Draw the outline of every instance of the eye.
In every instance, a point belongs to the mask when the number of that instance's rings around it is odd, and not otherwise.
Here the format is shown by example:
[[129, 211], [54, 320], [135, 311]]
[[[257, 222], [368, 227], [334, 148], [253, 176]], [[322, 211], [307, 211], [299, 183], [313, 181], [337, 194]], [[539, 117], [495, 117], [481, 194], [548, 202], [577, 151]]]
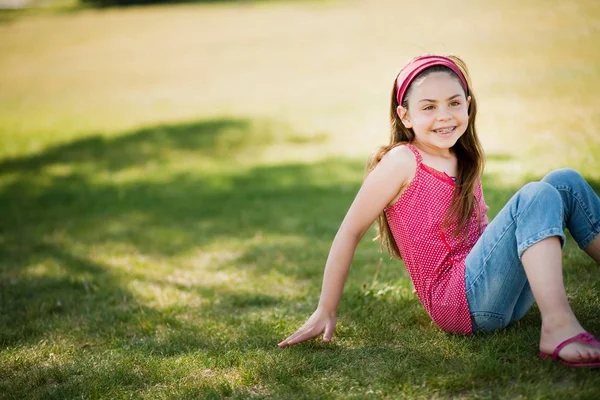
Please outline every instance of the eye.
[[459, 101], [453, 101], [449, 104], [452, 106], [458, 106], [462, 103]]
[[433, 110], [434, 108], [434, 106], [432, 105], [428, 105], [424, 107], [423, 110], [426, 111]]

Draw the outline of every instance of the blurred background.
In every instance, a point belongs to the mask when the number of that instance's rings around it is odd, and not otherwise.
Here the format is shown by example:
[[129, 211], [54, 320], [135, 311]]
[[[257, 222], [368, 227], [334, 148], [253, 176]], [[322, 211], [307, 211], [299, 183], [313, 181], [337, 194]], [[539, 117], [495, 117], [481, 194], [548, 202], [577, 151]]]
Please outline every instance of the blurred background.
[[468, 63], [480, 105], [479, 132], [488, 153], [510, 153], [517, 161], [527, 151], [546, 166], [596, 162], [599, 115], [600, 47], [596, 45], [600, 34], [598, 2], [592, 0], [503, 2], [466, 0], [421, 2], [411, 1], [215, 1], [156, 5], [148, 7], [105, 7], [104, 0], [71, 3], [46, 1], [29, 3], [39, 8], [2, 13], [0, 31], [0, 154], [7, 158], [40, 151], [52, 143], [64, 143], [89, 134], [112, 136], [143, 126], [227, 116], [259, 118], [284, 124], [295, 136], [307, 139], [306, 146], [289, 151], [261, 149], [263, 162], [336, 156], [365, 158], [372, 149], [387, 141], [389, 96], [396, 71], [410, 58], [427, 52], [459, 55]]

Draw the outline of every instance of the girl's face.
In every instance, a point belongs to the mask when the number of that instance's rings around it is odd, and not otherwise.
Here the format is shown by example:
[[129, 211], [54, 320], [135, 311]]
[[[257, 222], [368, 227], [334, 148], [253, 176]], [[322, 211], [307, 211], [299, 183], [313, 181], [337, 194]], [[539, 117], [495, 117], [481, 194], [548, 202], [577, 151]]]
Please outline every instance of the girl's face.
[[428, 75], [424, 78], [413, 82], [408, 99], [408, 109], [399, 106], [397, 111], [405, 127], [413, 130], [416, 142], [434, 151], [443, 151], [452, 147], [465, 132], [468, 125], [468, 109], [471, 98], [465, 98], [464, 90], [458, 79], [445, 72], [436, 72]]

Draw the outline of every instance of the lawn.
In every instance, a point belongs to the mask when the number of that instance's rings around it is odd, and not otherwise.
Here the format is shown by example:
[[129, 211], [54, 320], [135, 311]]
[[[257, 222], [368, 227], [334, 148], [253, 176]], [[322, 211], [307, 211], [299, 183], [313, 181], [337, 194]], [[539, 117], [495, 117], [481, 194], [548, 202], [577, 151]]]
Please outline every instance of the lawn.
[[[397, 69], [416, 54], [436, 52], [460, 55], [469, 65], [480, 109], [477, 124], [488, 159], [483, 181], [491, 218], [520, 186], [554, 168], [569, 166], [578, 169], [600, 194], [600, 7], [596, 1], [431, 1], [250, 1], [100, 9], [54, 8], [33, 12], [0, 12], [0, 398], [201, 398], [354, 399], [373, 398], [598, 398], [600, 371], [575, 370], [537, 359], [540, 317], [535, 307], [521, 322], [502, 332], [474, 337], [451, 336], [434, 327], [414, 294], [403, 265], [380, 252], [371, 230], [358, 248], [338, 314], [338, 330], [331, 343], [312, 342], [284, 350], [275, 346], [308, 318], [317, 303], [324, 264], [333, 237], [362, 180], [366, 159], [377, 146], [386, 143], [389, 94]], [[564, 258], [567, 290], [576, 313], [587, 329], [600, 335], [600, 268], [569, 239]]]

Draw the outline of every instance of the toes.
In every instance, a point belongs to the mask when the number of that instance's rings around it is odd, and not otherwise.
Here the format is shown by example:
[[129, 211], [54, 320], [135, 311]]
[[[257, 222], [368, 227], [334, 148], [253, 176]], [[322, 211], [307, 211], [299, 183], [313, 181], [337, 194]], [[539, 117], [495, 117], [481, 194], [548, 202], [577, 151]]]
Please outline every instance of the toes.
[[590, 361], [593, 357], [591, 353], [589, 348], [586, 348], [579, 351], [579, 360], [577, 361]]
[[600, 361], [600, 349], [581, 344], [574, 344], [568, 348], [566, 346], [564, 354], [558, 355], [565, 360], [572, 362], [591, 362]]
[[578, 350], [579, 356], [579, 360], [589, 362], [593, 362], [600, 361], [600, 350], [596, 347], [589, 347], [587, 346], [579, 351]]

